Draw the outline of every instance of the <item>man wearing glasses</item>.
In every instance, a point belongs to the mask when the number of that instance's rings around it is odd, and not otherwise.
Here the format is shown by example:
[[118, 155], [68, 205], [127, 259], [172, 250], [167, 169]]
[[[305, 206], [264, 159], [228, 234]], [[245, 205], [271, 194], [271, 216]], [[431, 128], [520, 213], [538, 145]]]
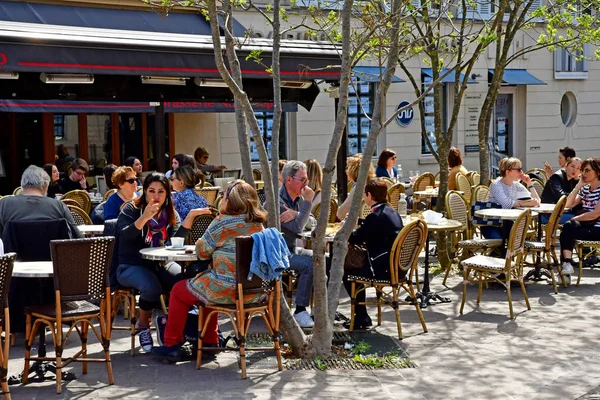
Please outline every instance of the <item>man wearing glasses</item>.
[[311, 206], [315, 193], [308, 185], [307, 168], [303, 162], [293, 160], [287, 162], [283, 168], [282, 173], [283, 184], [279, 191], [279, 197], [281, 228], [283, 235], [292, 254], [290, 258], [290, 269], [297, 271], [299, 276], [296, 299], [296, 309], [293, 316], [302, 328], [310, 328], [315, 324], [306, 309], [309, 305], [313, 287], [313, 274], [312, 251], [301, 248], [296, 248], [296, 240], [301, 232], [307, 229], [311, 229], [316, 222], [311, 213]]
[[87, 186], [86, 175], [88, 171], [89, 167], [85, 160], [78, 158], [73, 161], [71, 165], [72, 173], [58, 182], [58, 187], [56, 191], [58, 193], [64, 194], [70, 191], [77, 190], [84, 190], [89, 191]]

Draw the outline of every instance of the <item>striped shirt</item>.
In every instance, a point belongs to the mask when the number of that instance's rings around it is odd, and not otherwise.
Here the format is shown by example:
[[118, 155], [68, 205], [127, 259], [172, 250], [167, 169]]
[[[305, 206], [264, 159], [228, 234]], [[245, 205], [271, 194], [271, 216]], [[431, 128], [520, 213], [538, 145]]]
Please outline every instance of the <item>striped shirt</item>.
[[533, 198], [531, 194], [521, 183], [515, 181], [510, 186], [503, 183], [502, 179], [498, 179], [490, 184], [489, 191], [489, 197], [488, 201], [498, 204], [504, 209], [509, 209], [513, 208], [517, 200], [529, 199]]
[[[600, 186], [594, 190], [590, 190], [590, 184], [584, 186], [579, 190], [578, 195], [580, 197], [582, 205], [584, 212], [592, 212], [595, 208], [600, 200]], [[594, 225], [594, 227], [600, 227], [600, 219]]]

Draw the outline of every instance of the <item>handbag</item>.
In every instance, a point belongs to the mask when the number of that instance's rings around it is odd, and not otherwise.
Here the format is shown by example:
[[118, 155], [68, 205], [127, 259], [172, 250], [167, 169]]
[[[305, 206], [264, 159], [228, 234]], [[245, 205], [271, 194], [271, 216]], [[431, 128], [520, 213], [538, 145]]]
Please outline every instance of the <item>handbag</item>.
[[368, 252], [365, 244], [349, 244], [347, 253], [345, 258], [344, 265], [344, 270], [355, 269], [361, 269], [366, 265], [368, 257]]

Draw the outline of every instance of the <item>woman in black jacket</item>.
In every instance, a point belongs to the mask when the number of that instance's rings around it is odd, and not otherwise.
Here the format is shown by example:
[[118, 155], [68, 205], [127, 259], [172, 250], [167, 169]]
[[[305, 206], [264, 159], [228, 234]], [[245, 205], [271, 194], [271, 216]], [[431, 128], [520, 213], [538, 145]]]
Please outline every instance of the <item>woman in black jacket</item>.
[[[564, 169], [560, 169], [553, 174], [551, 176], [547, 182], [541, 195], [541, 202], [544, 203], [556, 204], [562, 195], [568, 196], [578, 183], [581, 170], [582, 159], [574, 157], [569, 159]], [[577, 212], [577, 210], [572, 210], [568, 213], [564, 213], [559, 224], [563, 224], [574, 216]], [[546, 223], [549, 215], [542, 216], [542, 223]]]
[[141, 347], [146, 351], [151, 351], [153, 343], [149, 328], [151, 315], [154, 308], [160, 308], [160, 297], [162, 293], [170, 291], [171, 287], [178, 281], [184, 278], [181, 267], [173, 262], [161, 266], [158, 262], [141, 259], [140, 250], [147, 247], [161, 247], [170, 242], [172, 237], [186, 237], [195, 217], [200, 214], [211, 211], [207, 209], [199, 209], [191, 210], [182, 225], [172, 201], [169, 182], [162, 173], [152, 173], [144, 179], [143, 190], [144, 194], [133, 201], [124, 206], [117, 220], [117, 263], [116, 278], [119, 285], [134, 288], [140, 292], [139, 309], [139, 335]]
[[[401, 217], [387, 202], [387, 186], [383, 178], [376, 178], [367, 183], [363, 196], [365, 203], [371, 207], [371, 212], [364, 220], [361, 226], [352, 233], [349, 239], [350, 244], [360, 244], [365, 243], [368, 251], [368, 262], [362, 269], [347, 271], [344, 275], [344, 284], [348, 293], [351, 293], [351, 284], [346, 277], [350, 274], [354, 276], [373, 277], [380, 279], [390, 279], [390, 270], [389, 259], [392, 246], [403, 225]], [[364, 305], [355, 305], [355, 329], [360, 329], [373, 325]], [[356, 296], [356, 302], [365, 302], [365, 292], [361, 291]]]

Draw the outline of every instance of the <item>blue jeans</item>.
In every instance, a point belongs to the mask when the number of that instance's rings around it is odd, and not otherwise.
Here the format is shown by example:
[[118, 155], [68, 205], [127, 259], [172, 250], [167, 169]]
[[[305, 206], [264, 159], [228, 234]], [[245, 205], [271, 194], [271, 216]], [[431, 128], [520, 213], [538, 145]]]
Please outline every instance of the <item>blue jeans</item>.
[[[563, 225], [576, 215], [576, 214], [563, 213], [559, 222], [560, 225]], [[542, 224], [548, 224], [550, 215], [548, 214], [543, 214], [540, 219]]]
[[502, 227], [490, 226], [480, 226], [481, 235], [486, 239], [502, 239], [503, 237], [503, 231]]
[[143, 310], [150, 311], [155, 308], [160, 308], [160, 297], [162, 293], [169, 292], [175, 283], [182, 279], [182, 268], [176, 263], [172, 262], [164, 266], [159, 266], [156, 268], [124, 264], [119, 265], [117, 271], [117, 280], [120, 286], [134, 288], [140, 292], [139, 308]]
[[313, 287], [313, 268], [312, 251], [304, 249], [298, 248], [295, 253], [293, 252], [289, 259], [290, 263], [290, 269], [296, 271], [299, 275], [297, 287], [296, 301], [295, 302], [296, 306], [306, 307], [310, 305], [310, 300]]

